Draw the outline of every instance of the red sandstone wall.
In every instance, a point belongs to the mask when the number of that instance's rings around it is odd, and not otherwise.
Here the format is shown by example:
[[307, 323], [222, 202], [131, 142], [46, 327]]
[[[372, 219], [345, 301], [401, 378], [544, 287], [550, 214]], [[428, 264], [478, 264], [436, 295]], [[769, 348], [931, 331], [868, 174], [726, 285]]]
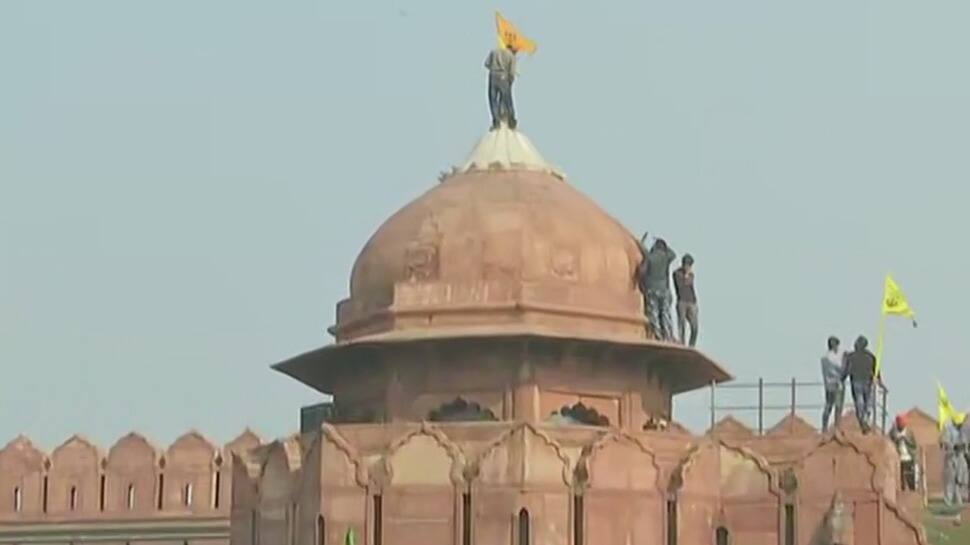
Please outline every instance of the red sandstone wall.
[[[678, 500], [678, 545], [709, 544], [718, 525], [730, 529], [732, 543], [775, 545], [782, 539], [784, 502], [796, 505], [798, 544], [816, 544], [834, 492], [843, 493], [855, 518], [853, 545], [920, 545], [918, 502], [895, 503], [895, 458], [882, 437], [838, 434], [824, 438], [792, 421], [760, 438], [735, 425], [720, 425], [712, 437], [698, 438], [679, 432], [629, 433], [585, 426], [532, 426], [501, 421], [497, 423], [433, 425], [395, 424], [324, 427], [322, 433], [280, 441], [252, 450], [260, 441], [249, 433], [220, 449], [195, 434], [187, 434], [163, 452], [135, 434], [121, 439], [105, 453], [80, 438], [72, 438], [48, 457], [20, 438], [0, 450], [0, 522], [121, 519], [127, 517], [232, 516], [232, 544], [318, 544], [323, 533], [327, 543], [340, 543], [348, 529], [354, 529], [360, 545], [374, 544], [375, 496], [381, 497], [383, 545], [430, 545], [463, 543], [465, 493], [470, 499], [470, 532], [476, 545], [516, 544], [520, 511], [528, 515], [530, 544], [574, 545], [578, 519], [584, 545], [664, 542], [667, 524], [666, 500]], [[76, 509], [42, 510], [46, 476], [48, 503], [69, 501], [75, 488]], [[184, 506], [181, 483], [193, 483], [193, 505]], [[790, 472], [795, 482], [792, 494], [781, 490], [781, 474]], [[159, 484], [176, 491], [163, 493], [163, 509], [157, 509]], [[21, 488], [20, 511], [14, 510], [14, 488]], [[128, 509], [128, 486], [133, 486], [133, 509]], [[222, 499], [218, 510], [214, 505], [217, 488]]]
[[[249, 431], [221, 449], [194, 433], [186, 434], [164, 452], [151, 445], [144, 437], [134, 433], [121, 438], [105, 452], [81, 437], [72, 437], [48, 455], [36, 448], [25, 438], [17, 438], [0, 449], [0, 523], [128, 519], [178, 515], [201, 516], [225, 516], [229, 514], [232, 490], [231, 453], [258, 445], [260, 440]], [[192, 505], [185, 506], [184, 490], [187, 483], [192, 483]], [[219, 480], [219, 504], [216, 508], [216, 480]], [[159, 510], [159, 495], [162, 495], [162, 506]]]
[[660, 467], [653, 454], [640, 443], [630, 438], [622, 437], [611, 437], [593, 446], [580, 463], [580, 468], [588, 474], [586, 487], [582, 494], [586, 520], [584, 537], [586, 543], [601, 545], [626, 545], [630, 543], [650, 543], [657, 535], [656, 528], [663, 528], [665, 501], [665, 492]]
[[[679, 432], [630, 434], [617, 430], [584, 426], [537, 426], [508, 423], [396, 424], [325, 427], [322, 433], [304, 440], [299, 457], [284, 458], [271, 448], [252, 453], [248, 473], [236, 475], [236, 486], [251, 492], [234, 496], [246, 504], [234, 508], [233, 545], [255, 544], [242, 515], [247, 511], [259, 513], [259, 543], [316, 544], [322, 527], [328, 543], [340, 543], [348, 528], [353, 528], [361, 545], [373, 545], [379, 520], [383, 545], [457, 545], [463, 543], [466, 529], [475, 545], [516, 545], [525, 520], [529, 544], [576, 545], [626, 545], [630, 543], [664, 543], [669, 525], [667, 500], [677, 502], [677, 545], [710, 545], [719, 526], [728, 530], [732, 544], [773, 545], [783, 544], [786, 521], [794, 525], [798, 545], [825, 545], [825, 518], [835, 493], [844, 495], [853, 520], [850, 530], [853, 545], [926, 545], [918, 525], [919, 503], [896, 504], [895, 455], [883, 437], [844, 434], [822, 437], [810, 428], [789, 421], [769, 436], [756, 436], [736, 427], [734, 437], [692, 437]], [[378, 519], [373, 498], [381, 497], [382, 513]], [[290, 534], [288, 516], [300, 521]], [[786, 505], [792, 505], [794, 518], [786, 520]], [[283, 504], [292, 501], [288, 515]]]

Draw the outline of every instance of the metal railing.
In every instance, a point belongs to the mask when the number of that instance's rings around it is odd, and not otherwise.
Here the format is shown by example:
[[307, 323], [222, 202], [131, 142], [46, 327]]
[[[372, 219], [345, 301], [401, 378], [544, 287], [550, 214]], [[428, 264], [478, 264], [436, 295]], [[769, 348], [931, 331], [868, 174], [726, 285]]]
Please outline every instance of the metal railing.
[[[715, 383], [710, 384], [710, 424], [712, 428], [718, 421], [718, 415], [725, 412], [738, 413], [756, 413], [757, 431], [760, 436], [765, 433], [765, 413], [786, 412], [793, 415], [800, 411], [815, 410], [819, 416], [824, 408], [824, 388], [822, 382], [799, 382], [794, 378], [786, 382], [769, 382], [760, 377], [757, 382], [738, 383], [734, 382], [719, 385]], [[888, 389], [877, 383], [870, 407], [870, 423], [873, 429], [881, 429], [885, 434], [888, 424]], [[746, 391], [756, 392], [757, 404], [738, 404], [718, 405], [718, 391]], [[846, 385], [844, 396], [844, 407], [854, 408], [850, 386]], [[787, 390], [787, 401], [783, 403], [778, 401], [778, 392]], [[772, 401], [766, 402], [766, 394], [774, 394]], [[815, 402], [804, 402], [799, 400], [800, 391], [802, 400], [811, 399]], [[744, 397], [750, 400], [753, 395]], [[784, 417], [771, 419], [777, 421]]]

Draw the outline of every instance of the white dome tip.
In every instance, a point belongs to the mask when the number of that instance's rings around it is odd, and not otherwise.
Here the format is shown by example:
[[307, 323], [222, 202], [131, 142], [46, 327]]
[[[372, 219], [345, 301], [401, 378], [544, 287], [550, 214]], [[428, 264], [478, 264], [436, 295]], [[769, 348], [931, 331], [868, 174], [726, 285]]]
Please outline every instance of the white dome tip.
[[518, 130], [510, 129], [504, 123], [497, 129], [491, 130], [482, 137], [469, 155], [464, 165], [456, 170], [460, 172], [467, 172], [477, 170], [512, 170], [516, 169], [540, 171], [547, 172], [562, 178], [562, 174], [544, 160], [528, 138]]

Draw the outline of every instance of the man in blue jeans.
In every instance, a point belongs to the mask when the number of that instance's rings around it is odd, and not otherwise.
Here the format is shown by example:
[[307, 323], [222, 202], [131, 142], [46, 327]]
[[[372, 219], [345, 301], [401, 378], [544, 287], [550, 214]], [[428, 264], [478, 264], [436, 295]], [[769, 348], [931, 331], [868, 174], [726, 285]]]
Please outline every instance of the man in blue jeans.
[[514, 130], [517, 126], [512, 96], [512, 86], [516, 73], [516, 50], [513, 46], [507, 47], [500, 46], [490, 52], [485, 62], [485, 66], [489, 73], [488, 86], [488, 93], [489, 103], [492, 119], [491, 131], [498, 129], [504, 120], [509, 128]]
[[642, 259], [637, 268], [637, 280], [645, 301], [645, 309], [652, 333], [655, 339], [671, 342], [676, 341], [670, 310], [672, 299], [670, 288], [670, 266], [676, 258], [676, 253], [670, 249], [662, 238], [656, 238], [648, 250], [648, 233], [644, 233], [639, 243]]
[[834, 410], [835, 419], [833, 419], [837, 428], [842, 417], [844, 398], [844, 383], [846, 375], [846, 355], [840, 348], [840, 341], [836, 336], [830, 336], [827, 342], [828, 349], [821, 359], [821, 365], [825, 395], [825, 404], [822, 417], [822, 433], [827, 432], [830, 417]]
[[868, 433], [870, 429], [870, 411], [873, 402], [876, 360], [875, 356], [867, 349], [869, 341], [861, 334], [855, 342], [854, 351], [846, 357], [846, 373], [850, 379], [856, 416], [863, 433]]

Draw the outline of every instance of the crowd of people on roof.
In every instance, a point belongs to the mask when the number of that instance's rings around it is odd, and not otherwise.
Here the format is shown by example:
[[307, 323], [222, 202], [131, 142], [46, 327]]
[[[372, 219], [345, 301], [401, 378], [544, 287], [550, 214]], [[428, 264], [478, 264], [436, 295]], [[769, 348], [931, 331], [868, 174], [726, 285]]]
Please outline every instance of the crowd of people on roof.
[[[876, 358], [868, 349], [868, 340], [863, 336], [858, 336], [852, 352], [841, 352], [839, 339], [833, 335], [827, 342], [828, 349], [822, 357], [821, 362], [825, 401], [822, 417], [822, 433], [827, 431], [830, 418], [834, 412], [834, 423], [838, 426], [842, 415], [846, 378], [850, 383], [856, 417], [863, 433], [871, 432], [870, 419], [874, 411], [874, 397], [876, 385], [882, 386], [882, 380], [877, 371]], [[944, 503], [949, 506], [961, 507], [966, 502], [970, 501], [970, 425], [965, 425], [966, 414], [956, 413], [941, 423], [940, 444], [943, 455], [943, 469]], [[895, 447], [900, 463], [901, 486], [903, 490], [917, 490], [922, 471], [917, 443], [904, 414], [896, 415], [889, 437]]]
[[[677, 256], [663, 238], [655, 238], [652, 244], [648, 244], [649, 233], [644, 233], [638, 244], [642, 256], [636, 271], [635, 280], [644, 298], [644, 310], [650, 327], [649, 331], [655, 339], [671, 342], [677, 342], [694, 347], [697, 341], [699, 329], [699, 311], [697, 295], [695, 287], [694, 260], [690, 254], [685, 254], [681, 260], [681, 265], [671, 276], [670, 269]], [[676, 296], [677, 328], [679, 335], [675, 335], [671, 314], [673, 299], [670, 286], [672, 276]], [[688, 339], [687, 332], [688, 325], [690, 333]]]
[[[642, 258], [636, 270], [635, 281], [644, 298], [644, 308], [651, 335], [658, 340], [696, 346], [699, 329], [699, 311], [692, 255], [684, 254], [680, 267], [671, 274], [670, 268], [678, 256], [661, 237], [648, 244], [649, 234], [645, 233], [638, 243]], [[877, 386], [884, 388], [875, 356], [869, 349], [868, 339], [861, 334], [855, 341], [852, 351], [842, 351], [839, 338], [832, 336], [827, 340], [827, 350], [821, 360], [824, 395], [824, 406], [822, 414], [822, 431], [827, 433], [833, 414], [835, 427], [839, 425], [843, 412], [847, 381], [852, 395], [855, 417], [863, 434], [871, 433], [875, 407]], [[949, 506], [961, 506], [970, 500], [970, 425], [965, 425], [965, 414], [956, 414], [941, 425], [940, 444], [944, 457], [943, 471], [944, 501]], [[920, 460], [917, 443], [907, 424], [906, 415], [897, 415], [889, 436], [899, 456], [901, 483], [903, 490], [916, 490], [921, 476]], [[676, 334], [670, 312], [676, 294], [677, 329]], [[674, 292], [669, 289], [673, 278]]]

